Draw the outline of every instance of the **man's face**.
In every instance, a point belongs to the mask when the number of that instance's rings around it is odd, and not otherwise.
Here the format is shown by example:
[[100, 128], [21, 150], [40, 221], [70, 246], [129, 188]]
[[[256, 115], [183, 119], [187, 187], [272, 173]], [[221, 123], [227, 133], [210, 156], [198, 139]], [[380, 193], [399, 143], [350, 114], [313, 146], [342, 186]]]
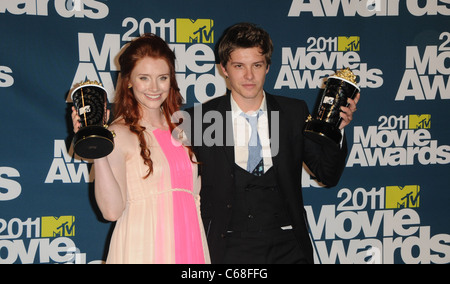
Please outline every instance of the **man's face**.
[[226, 65], [222, 67], [223, 72], [229, 79], [230, 84], [233, 97], [242, 109], [240, 102], [245, 104], [261, 102], [263, 95], [263, 90], [266, 76], [269, 70], [269, 68], [264, 55], [262, 55], [260, 48], [256, 47], [252, 48], [241, 48], [237, 49], [231, 53], [230, 59]]

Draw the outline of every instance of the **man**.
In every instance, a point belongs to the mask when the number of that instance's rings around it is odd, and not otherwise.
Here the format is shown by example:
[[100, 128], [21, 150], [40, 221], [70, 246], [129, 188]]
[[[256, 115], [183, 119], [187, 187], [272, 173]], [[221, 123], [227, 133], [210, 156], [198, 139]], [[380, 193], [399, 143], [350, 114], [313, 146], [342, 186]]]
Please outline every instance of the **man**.
[[[344, 169], [347, 150], [345, 137], [339, 147], [333, 141], [328, 144], [320, 145], [304, 137], [303, 130], [309, 113], [305, 102], [299, 100], [267, 94], [264, 90], [265, 78], [270, 68], [273, 45], [269, 35], [263, 30], [252, 24], [238, 24], [227, 30], [218, 46], [218, 52], [222, 70], [227, 78], [231, 91], [227, 95], [212, 100], [191, 110], [193, 120], [192, 143], [198, 159], [201, 164], [202, 187], [201, 194], [201, 207], [203, 223], [207, 234], [212, 263], [313, 263], [313, 252], [307, 228], [307, 219], [303, 204], [301, 185], [302, 165], [304, 161], [318, 180], [330, 187], [337, 184]], [[350, 123], [360, 94], [353, 100], [349, 100], [349, 108], [342, 108], [342, 122], [341, 129]], [[260, 152], [259, 162], [249, 165], [254, 156], [252, 147]], [[211, 131], [211, 127], [216, 130], [219, 122], [221, 131]], [[251, 121], [257, 121], [255, 126], [251, 126]], [[197, 139], [200, 132], [202, 140]], [[214, 114], [220, 114], [221, 120]]]

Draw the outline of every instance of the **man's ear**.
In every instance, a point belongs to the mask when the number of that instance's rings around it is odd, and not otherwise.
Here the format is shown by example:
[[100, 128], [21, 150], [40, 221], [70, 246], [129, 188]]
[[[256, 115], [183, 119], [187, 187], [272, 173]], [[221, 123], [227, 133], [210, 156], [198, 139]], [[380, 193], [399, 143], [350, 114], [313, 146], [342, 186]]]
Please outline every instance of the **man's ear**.
[[220, 66], [223, 73], [228, 79], [229, 76], [225, 66], [221, 65], [223, 64], [221, 62]]

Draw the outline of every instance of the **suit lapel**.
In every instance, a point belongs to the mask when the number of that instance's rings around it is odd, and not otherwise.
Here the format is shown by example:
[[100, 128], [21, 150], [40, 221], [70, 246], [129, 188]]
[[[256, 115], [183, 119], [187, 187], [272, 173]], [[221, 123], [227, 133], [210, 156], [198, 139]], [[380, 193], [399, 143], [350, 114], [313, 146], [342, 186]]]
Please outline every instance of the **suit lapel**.
[[234, 144], [233, 130], [231, 112], [231, 108], [230, 93], [227, 93], [223, 98], [219, 105], [217, 106], [217, 110], [221, 115], [223, 119], [223, 129], [222, 127], [224, 133], [223, 138], [223, 147], [220, 147], [225, 153], [227, 160], [231, 167], [233, 167], [235, 163]]
[[266, 94], [266, 100], [268, 113], [269, 129], [269, 135], [271, 144], [272, 158], [273, 165], [276, 170], [279, 163], [279, 157], [278, 153], [280, 149], [281, 143], [280, 139], [283, 137], [282, 133], [283, 129], [279, 126], [284, 124], [281, 122], [283, 118], [280, 106], [273, 96], [267, 93]]

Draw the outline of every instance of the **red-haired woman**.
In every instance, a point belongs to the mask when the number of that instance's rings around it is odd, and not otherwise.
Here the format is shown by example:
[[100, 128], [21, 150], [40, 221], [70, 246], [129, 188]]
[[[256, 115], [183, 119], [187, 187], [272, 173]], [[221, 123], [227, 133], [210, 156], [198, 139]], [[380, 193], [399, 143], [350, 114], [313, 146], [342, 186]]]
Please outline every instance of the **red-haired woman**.
[[[109, 129], [115, 132], [115, 149], [107, 157], [95, 160], [95, 197], [104, 218], [110, 221], [117, 221], [111, 241], [107, 263], [209, 263], [210, 259], [200, 213], [199, 199], [200, 183], [192, 150], [173, 138], [172, 132], [176, 130], [176, 126], [171, 121], [171, 116], [179, 109], [182, 100], [175, 77], [175, 55], [164, 40], [152, 34], [145, 34], [129, 44], [120, 57], [121, 77], [117, 86], [114, 112], [115, 118]], [[74, 109], [72, 115], [75, 130], [79, 129], [78, 115]]]

